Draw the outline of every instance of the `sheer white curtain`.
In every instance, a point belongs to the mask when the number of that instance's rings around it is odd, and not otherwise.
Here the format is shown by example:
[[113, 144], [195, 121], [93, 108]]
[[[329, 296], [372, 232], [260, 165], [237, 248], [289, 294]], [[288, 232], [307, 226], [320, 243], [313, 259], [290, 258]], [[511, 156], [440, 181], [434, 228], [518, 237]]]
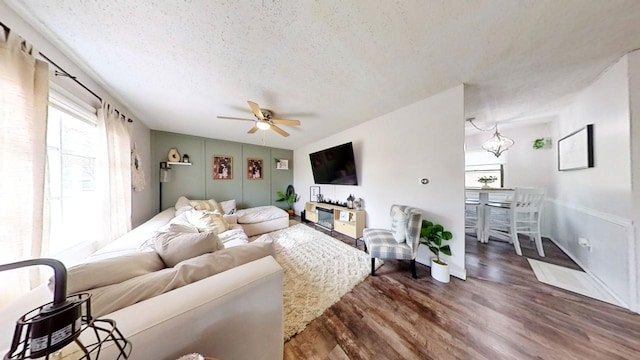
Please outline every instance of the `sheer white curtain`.
[[[0, 145], [1, 149], [0, 154], [0, 263], [7, 263], [25, 259], [40, 257], [45, 254], [47, 245], [43, 222], [46, 155], [46, 126], [49, 83], [48, 64], [36, 59], [37, 51], [21, 38], [0, 25]], [[29, 269], [0, 272], [0, 306], [7, 304], [40, 283], [38, 268]]]
[[106, 176], [105, 207], [106, 218], [105, 225], [105, 235], [102, 246], [114, 240], [131, 230], [131, 144], [128, 126], [125, 118], [119, 115], [115, 109], [104, 101], [98, 112], [98, 125], [104, 135], [106, 146], [106, 152], [104, 169], [109, 176]]

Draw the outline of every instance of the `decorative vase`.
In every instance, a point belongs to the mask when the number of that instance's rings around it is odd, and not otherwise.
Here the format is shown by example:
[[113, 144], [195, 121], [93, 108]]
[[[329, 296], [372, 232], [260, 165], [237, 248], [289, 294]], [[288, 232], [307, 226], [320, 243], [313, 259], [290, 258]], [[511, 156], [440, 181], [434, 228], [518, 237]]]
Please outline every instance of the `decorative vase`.
[[487, 189], [492, 188], [487, 184], [489, 183], [484, 183], [484, 185], [480, 188], [485, 189]]
[[432, 258], [431, 261], [431, 275], [434, 279], [443, 283], [449, 283], [450, 279], [450, 274], [448, 264], [443, 265], [436, 262], [435, 263], [436, 258]]

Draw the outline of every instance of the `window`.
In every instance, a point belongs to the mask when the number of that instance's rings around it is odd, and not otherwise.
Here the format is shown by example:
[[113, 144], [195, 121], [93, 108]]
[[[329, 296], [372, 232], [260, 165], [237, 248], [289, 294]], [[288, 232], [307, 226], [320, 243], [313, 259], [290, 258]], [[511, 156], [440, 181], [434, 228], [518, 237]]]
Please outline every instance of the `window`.
[[485, 184], [478, 182], [478, 178], [486, 176], [494, 176], [498, 179], [493, 183], [492, 182], [492, 187], [504, 187], [503, 174], [503, 164], [488, 164], [486, 165], [471, 165], [465, 166], [465, 187], [481, 187]]
[[49, 254], [54, 255], [82, 243], [92, 243], [98, 240], [102, 230], [102, 197], [97, 182], [96, 169], [99, 142], [96, 113], [61, 96], [52, 94], [48, 111], [47, 146], [49, 185], [50, 225]]

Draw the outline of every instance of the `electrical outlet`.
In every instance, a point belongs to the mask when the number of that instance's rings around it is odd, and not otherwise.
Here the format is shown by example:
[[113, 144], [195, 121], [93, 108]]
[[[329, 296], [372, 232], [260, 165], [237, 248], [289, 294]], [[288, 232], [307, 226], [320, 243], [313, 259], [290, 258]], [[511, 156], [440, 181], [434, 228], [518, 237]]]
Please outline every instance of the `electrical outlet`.
[[591, 245], [589, 240], [588, 239], [583, 237], [579, 237], [578, 240], [578, 244], [579, 246], [587, 248], [590, 252], [591, 250]]

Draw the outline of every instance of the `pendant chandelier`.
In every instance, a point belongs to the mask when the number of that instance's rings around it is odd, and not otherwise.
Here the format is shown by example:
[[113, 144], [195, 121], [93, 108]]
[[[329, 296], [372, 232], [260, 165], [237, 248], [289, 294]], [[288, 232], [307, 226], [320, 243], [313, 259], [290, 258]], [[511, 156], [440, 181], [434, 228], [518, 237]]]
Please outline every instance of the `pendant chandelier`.
[[493, 127], [489, 129], [482, 129], [476, 126], [473, 122], [474, 118], [469, 118], [471, 119], [467, 119], [475, 128], [481, 131], [490, 131], [495, 130], [493, 137], [484, 143], [483, 142], [482, 148], [498, 157], [505, 151], [514, 145], [514, 140], [504, 136], [498, 131], [497, 124]]

